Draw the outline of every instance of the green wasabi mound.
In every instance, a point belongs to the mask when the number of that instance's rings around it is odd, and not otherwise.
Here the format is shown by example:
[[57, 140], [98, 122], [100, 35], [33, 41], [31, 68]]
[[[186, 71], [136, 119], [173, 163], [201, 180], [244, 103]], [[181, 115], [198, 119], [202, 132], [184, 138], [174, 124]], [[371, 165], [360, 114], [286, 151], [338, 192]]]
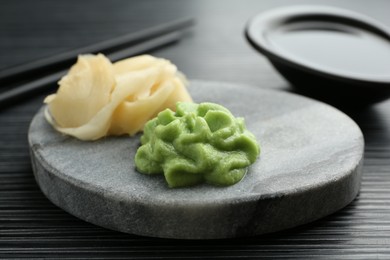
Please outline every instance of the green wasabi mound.
[[190, 186], [206, 182], [211, 185], [222, 186], [232, 185], [240, 181], [246, 173], [247, 167], [255, 162], [260, 153], [260, 148], [254, 135], [246, 129], [244, 119], [234, 117], [229, 110], [220, 105], [212, 103], [203, 103], [199, 104], [183, 102], [177, 102], [176, 107], [176, 113], [169, 109], [164, 110], [146, 124], [144, 128], [144, 133], [141, 139], [141, 144], [135, 156], [135, 163], [138, 171], [145, 174], [163, 174], [170, 188]]

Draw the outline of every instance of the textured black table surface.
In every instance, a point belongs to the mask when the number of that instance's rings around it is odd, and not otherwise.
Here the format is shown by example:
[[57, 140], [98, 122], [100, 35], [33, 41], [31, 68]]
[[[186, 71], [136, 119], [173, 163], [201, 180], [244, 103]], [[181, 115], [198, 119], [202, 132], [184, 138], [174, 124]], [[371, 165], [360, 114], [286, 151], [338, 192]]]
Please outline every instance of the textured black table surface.
[[[245, 258], [257, 259], [262, 258], [383, 259], [390, 259], [390, 100], [364, 108], [344, 110], [362, 129], [366, 143], [362, 185], [360, 194], [354, 202], [339, 212], [307, 225], [277, 233], [241, 239], [217, 240], [172, 240], [135, 236], [107, 230], [82, 221], [53, 205], [39, 190], [32, 173], [27, 142], [27, 132], [30, 121], [42, 103], [44, 94], [0, 110], [0, 258], [85, 258], [106, 259], [113, 258], [136, 259], [154, 259]], [[179, 43], [154, 52], [152, 54], [170, 59], [191, 79], [197, 79], [243, 83], [284, 91], [291, 91], [291, 87], [274, 70], [264, 57], [255, 52], [244, 39], [243, 32], [246, 21], [258, 12], [282, 5], [319, 4], [343, 7], [369, 15], [390, 27], [389, 2], [383, 1], [221, 1], [183, 1], [177, 0], [153, 1], [20, 1], [2, 0], [0, 4], [0, 69], [99, 41], [181, 17], [192, 16], [197, 19], [197, 24]]]

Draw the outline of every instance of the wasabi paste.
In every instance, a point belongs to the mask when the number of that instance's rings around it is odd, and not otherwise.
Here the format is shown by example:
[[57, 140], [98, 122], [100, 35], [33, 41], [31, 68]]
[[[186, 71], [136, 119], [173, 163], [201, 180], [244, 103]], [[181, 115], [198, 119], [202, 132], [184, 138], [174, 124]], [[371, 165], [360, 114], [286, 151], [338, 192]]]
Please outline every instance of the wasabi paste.
[[229, 110], [220, 105], [212, 103], [204, 103], [198, 104], [187, 102], [177, 102], [176, 107], [176, 113], [169, 109], [160, 112], [158, 116], [146, 123], [140, 146], [135, 156], [135, 163], [138, 171], [145, 174], [164, 174], [169, 187], [179, 187], [190, 186], [206, 182], [211, 185], [224, 186], [232, 185], [240, 181], [246, 173], [248, 166], [255, 162], [260, 153], [260, 148], [254, 135], [245, 128], [244, 118], [235, 118]]

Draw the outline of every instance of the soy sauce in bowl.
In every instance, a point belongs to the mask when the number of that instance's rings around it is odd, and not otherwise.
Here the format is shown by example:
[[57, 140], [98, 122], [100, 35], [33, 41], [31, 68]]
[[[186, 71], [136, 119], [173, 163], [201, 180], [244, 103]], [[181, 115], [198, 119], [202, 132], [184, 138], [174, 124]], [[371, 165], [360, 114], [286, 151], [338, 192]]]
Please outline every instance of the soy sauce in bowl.
[[337, 8], [314, 6], [299, 6], [273, 10], [258, 15], [251, 19], [246, 28], [246, 36], [251, 44], [268, 58], [278, 71], [301, 93], [335, 103], [367, 104], [386, 99], [390, 96], [390, 34], [386, 28], [375, 21], [360, 14]]

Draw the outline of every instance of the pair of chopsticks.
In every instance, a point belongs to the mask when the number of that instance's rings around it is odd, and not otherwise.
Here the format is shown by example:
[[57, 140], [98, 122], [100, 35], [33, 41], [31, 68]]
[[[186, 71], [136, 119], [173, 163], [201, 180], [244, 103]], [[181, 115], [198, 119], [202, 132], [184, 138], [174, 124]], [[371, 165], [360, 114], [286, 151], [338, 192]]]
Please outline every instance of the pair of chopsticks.
[[[43, 91], [54, 85], [60, 78], [66, 74], [70, 66], [75, 63], [78, 55], [88, 53], [103, 53], [108, 56], [110, 60], [114, 61], [128, 57], [145, 53], [178, 41], [182, 38], [183, 30], [193, 25], [195, 21], [191, 18], [186, 18], [153, 27], [138, 32], [132, 33], [91, 45], [32, 62], [0, 71], [0, 86], [12, 85], [13, 87], [6, 90], [0, 93], [0, 107], [16, 103], [24, 98]], [[16, 82], [23, 82], [19, 84]]]

